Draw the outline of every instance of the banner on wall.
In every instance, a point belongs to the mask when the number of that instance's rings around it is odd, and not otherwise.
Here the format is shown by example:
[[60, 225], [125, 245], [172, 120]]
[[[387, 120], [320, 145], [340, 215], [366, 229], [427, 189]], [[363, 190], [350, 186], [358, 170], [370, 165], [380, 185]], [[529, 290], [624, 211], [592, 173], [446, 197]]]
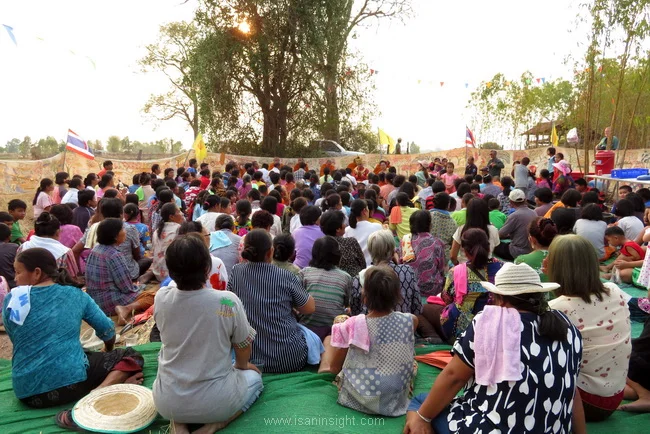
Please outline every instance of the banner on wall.
[[[29, 193], [33, 194], [42, 178], [51, 178], [62, 169], [63, 153], [47, 159], [41, 160], [0, 160], [0, 195], [19, 195]], [[362, 157], [366, 166], [374, 168], [382, 158], [389, 161], [400, 173], [411, 174], [417, 171], [419, 160], [432, 161], [435, 157], [446, 158], [458, 167], [465, 167], [465, 147], [430, 153], [393, 155], [366, 154]], [[154, 160], [118, 160], [111, 158], [117, 178], [129, 184], [134, 174], [142, 172], [149, 172], [152, 164], [157, 163], [164, 167], [176, 169], [186, 162], [187, 150], [181, 154]], [[504, 175], [510, 173], [513, 162], [528, 156], [533, 166], [546, 167], [548, 159], [545, 147], [530, 150], [514, 151], [498, 151], [498, 156], [505, 164]], [[72, 175], [77, 174], [84, 176], [90, 173], [97, 173], [106, 159], [97, 155], [94, 161], [73, 153], [68, 153], [64, 170]], [[231, 161], [242, 164], [253, 161], [272, 163], [273, 157], [248, 156], [220, 153], [208, 153], [205, 160], [210, 166], [211, 170], [223, 170], [226, 163]], [[624, 167], [650, 167], [650, 149], [627, 150]], [[345, 168], [351, 163], [354, 156], [336, 158], [330, 157], [303, 159], [311, 167], [319, 167], [327, 160], [332, 160], [337, 168]], [[475, 149], [472, 153], [475, 158], [475, 164], [480, 167], [487, 164], [490, 150]], [[578, 166], [575, 149], [559, 147], [557, 152], [562, 152], [577, 171]], [[282, 162], [292, 166], [297, 163], [297, 158], [283, 158]], [[591, 167], [594, 156], [590, 150], [590, 159], [587, 166]], [[581, 160], [582, 168], [586, 167]], [[580, 158], [584, 154], [580, 150]]]

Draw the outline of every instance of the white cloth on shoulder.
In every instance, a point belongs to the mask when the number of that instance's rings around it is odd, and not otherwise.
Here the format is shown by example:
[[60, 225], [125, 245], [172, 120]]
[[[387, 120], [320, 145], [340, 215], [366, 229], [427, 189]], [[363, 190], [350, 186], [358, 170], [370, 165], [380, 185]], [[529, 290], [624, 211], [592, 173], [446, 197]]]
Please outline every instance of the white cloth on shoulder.
[[11, 298], [7, 306], [9, 313], [9, 320], [20, 326], [22, 326], [31, 309], [30, 298], [30, 293], [32, 286], [25, 285], [13, 288], [10, 292]]
[[475, 377], [477, 384], [485, 386], [494, 385], [506, 381], [518, 381], [522, 379], [520, 364], [521, 360], [521, 339], [522, 325], [520, 315], [516, 309], [497, 306], [486, 306], [481, 313], [476, 316], [474, 329]]

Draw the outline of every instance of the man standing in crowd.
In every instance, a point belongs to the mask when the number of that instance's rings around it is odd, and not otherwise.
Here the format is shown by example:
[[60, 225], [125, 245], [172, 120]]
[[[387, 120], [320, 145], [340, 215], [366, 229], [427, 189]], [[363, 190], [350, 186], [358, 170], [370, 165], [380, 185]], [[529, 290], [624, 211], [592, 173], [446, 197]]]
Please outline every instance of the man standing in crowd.
[[189, 166], [187, 170], [187, 172], [191, 173], [192, 174], [196, 177], [197, 173], [197, 167], [198, 163], [196, 159], [194, 158], [193, 158], [189, 160]]
[[547, 169], [549, 173], [553, 173], [554, 169], [553, 165], [557, 162], [555, 157], [556, 153], [556, 149], [553, 147], [549, 147], [547, 150], [547, 156], [549, 157], [548, 160]]
[[493, 149], [490, 153], [490, 160], [488, 161], [488, 165], [489, 173], [492, 178], [501, 178], [501, 170], [505, 167], [503, 161], [497, 158], [497, 151]]
[[467, 164], [465, 170], [465, 175], [469, 175], [476, 176], [478, 171], [477, 167], [474, 163], [474, 158], [473, 156], [469, 156], [467, 160]]

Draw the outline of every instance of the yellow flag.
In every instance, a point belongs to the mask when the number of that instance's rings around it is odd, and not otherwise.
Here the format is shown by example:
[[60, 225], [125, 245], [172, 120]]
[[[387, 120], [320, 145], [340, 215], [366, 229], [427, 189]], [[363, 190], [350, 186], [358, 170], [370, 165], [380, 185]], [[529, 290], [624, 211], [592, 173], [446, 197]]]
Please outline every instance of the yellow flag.
[[195, 152], [195, 156], [198, 161], [202, 161], [206, 158], [207, 154], [207, 149], [204, 142], [203, 138], [201, 134], [198, 134], [193, 145], [193, 148]]
[[379, 144], [380, 146], [384, 145], [388, 145], [388, 148], [387, 153], [390, 154], [394, 153], [395, 149], [395, 144], [396, 144], [395, 140], [391, 137], [384, 131], [382, 129], [378, 129], [379, 135]]
[[556, 125], [553, 125], [550, 139], [552, 146], [558, 146], [559, 140], [555, 126]]

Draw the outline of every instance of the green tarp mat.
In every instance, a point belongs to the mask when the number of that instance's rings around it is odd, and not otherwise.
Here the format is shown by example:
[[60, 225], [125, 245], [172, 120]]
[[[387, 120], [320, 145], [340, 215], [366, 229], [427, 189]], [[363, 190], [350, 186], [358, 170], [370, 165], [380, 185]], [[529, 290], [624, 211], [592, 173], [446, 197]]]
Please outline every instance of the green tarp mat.
[[[369, 416], [338, 405], [336, 386], [332, 384], [334, 376], [326, 374], [317, 374], [313, 368], [291, 374], [267, 374], [263, 376], [265, 388], [258, 401], [244, 414], [223, 431], [234, 433], [354, 433], [365, 432], [402, 433], [405, 417], [389, 418]], [[16, 399], [11, 386], [10, 361], [0, 359], [0, 434], [63, 433], [54, 423], [54, 414], [65, 407], [42, 410], [29, 409]], [[650, 414], [637, 415], [617, 411], [607, 422], [589, 424], [588, 429], [589, 434], [638, 434], [647, 431], [650, 426]], [[151, 387], [156, 373], [159, 344], [152, 343], [136, 347], [145, 357], [145, 386]], [[428, 392], [440, 370], [420, 363], [416, 382], [415, 393]], [[159, 419], [143, 433], [170, 433], [168, 422]], [[449, 348], [448, 346], [423, 346], [415, 349], [418, 354]]]

